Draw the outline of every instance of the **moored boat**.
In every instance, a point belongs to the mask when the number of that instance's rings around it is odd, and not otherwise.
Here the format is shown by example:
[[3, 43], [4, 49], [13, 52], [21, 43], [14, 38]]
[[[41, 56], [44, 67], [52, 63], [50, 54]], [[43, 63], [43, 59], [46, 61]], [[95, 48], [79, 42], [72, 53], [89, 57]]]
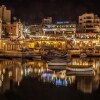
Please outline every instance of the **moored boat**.
[[49, 52], [45, 55], [43, 55], [43, 58], [47, 60], [51, 60], [55, 58], [67, 59], [67, 55], [63, 55], [51, 52]]
[[49, 61], [48, 63], [49, 67], [51, 65], [56, 66], [54, 65], [59, 66], [66, 66], [67, 64], [66, 60], [60, 59], [61, 58], [56, 58], [56, 59]]
[[89, 71], [93, 71], [93, 66], [91, 65], [69, 65], [65, 68], [69, 71], [73, 71], [80, 72]]
[[67, 61], [59, 58], [57, 58], [48, 62], [48, 68], [53, 69], [66, 69], [67, 62], [65, 62]]
[[66, 75], [70, 75], [71, 77], [71, 75], [74, 76], [72, 75], [79, 76], [93, 76], [95, 72], [96, 71], [93, 70], [89, 71], [67, 71]]

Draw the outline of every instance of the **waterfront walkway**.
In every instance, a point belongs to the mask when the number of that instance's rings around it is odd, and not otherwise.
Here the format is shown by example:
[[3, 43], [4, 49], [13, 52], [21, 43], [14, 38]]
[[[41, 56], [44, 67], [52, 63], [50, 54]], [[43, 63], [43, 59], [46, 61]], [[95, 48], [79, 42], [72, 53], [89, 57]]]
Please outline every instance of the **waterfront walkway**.
[[1, 53], [0, 52], [0, 57], [13, 57], [22, 58], [20, 57], [32, 58], [42, 56], [40, 54], [36, 54], [32, 52], [24, 52], [12, 51], [6, 51]]
[[[23, 57], [33, 57], [42, 58], [39, 56], [43, 56], [39, 53], [36, 53], [32, 51], [30, 53], [29, 51], [25, 52], [13, 51], [3, 51], [5, 52], [0, 52], [0, 57], [16, 57], [20, 58]], [[87, 57], [100, 57], [100, 52], [86, 52]], [[76, 51], [72, 52], [67, 53], [72, 57], [80, 57], [81, 52], [77, 51], [79, 52], [74, 52]]]

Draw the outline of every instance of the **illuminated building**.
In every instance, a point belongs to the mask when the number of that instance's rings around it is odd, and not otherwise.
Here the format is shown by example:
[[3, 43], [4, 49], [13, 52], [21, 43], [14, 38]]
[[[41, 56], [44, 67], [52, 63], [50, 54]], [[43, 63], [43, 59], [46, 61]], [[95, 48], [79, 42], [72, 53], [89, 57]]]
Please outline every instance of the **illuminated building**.
[[30, 24], [29, 29], [31, 33], [31, 34], [36, 35], [41, 35], [42, 31], [43, 33], [42, 29], [42, 25], [31, 25]]
[[79, 16], [79, 23], [82, 28], [81, 32], [82, 31], [84, 33], [97, 33], [96, 29], [95, 31], [95, 26], [98, 26], [100, 23], [100, 18], [96, 15], [95, 15], [92, 13], [86, 13], [81, 16]]
[[95, 15], [92, 13], [86, 13], [81, 16], [79, 16], [79, 26], [77, 32], [75, 36], [76, 37], [75, 44], [77, 48], [81, 48], [82, 50], [82, 48], [86, 49], [90, 48], [94, 48], [98, 41], [98, 32], [99, 32], [97, 28], [98, 27], [100, 26], [100, 18], [96, 15]]
[[76, 32], [76, 24], [67, 23], [63, 22], [58, 22], [55, 24], [48, 24], [43, 27], [43, 31], [45, 36], [52, 36], [50, 37], [55, 36], [67, 36], [67, 38], [71, 38], [74, 37], [74, 36]]
[[0, 5], [0, 18], [2, 19], [3, 23], [10, 22], [11, 22], [11, 10], [6, 10], [8, 9], [4, 6], [6, 5], [2, 5], [1, 7]]
[[96, 15], [95, 15], [92, 13], [86, 13], [81, 16], [79, 16], [79, 29], [77, 34], [76, 35], [77, 38], [88, 39], [96, 39], [98, 34], [98, 30], [95, 28], [98, 26], [100, 26], [100, 18]]
[[10, 23], [4, 24], [3, 23], [3, 27], [4, 35], [3, 33], [5, 39], [6, 36], [7, 37], [13, 38], [17, 38], [21, 36], [22, 36], [23, 30], [23, 24], [19, 21], [17, 22], [15, 22], [11, 24]]

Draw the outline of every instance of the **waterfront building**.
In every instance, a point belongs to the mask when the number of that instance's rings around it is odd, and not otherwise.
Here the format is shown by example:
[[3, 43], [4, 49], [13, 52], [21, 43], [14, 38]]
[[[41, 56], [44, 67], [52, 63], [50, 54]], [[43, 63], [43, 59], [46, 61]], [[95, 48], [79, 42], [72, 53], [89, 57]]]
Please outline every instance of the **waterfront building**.
[[[64, 42], [65, 43], [64, 47], [65, 45], [65, 48], [72, 48], [73, 42], [74, 38], [75, 40], [76, 28], [76, 24], [74, 23], [70, 23], [67, 21], [63, 22], [57, 22], [54, 24], [47, 24], [43, 26], [43, 36], [47, 36], [48, 38], [48, 40], [55, 40], [56, 42], [60, 40]], [[58, 44], [60, 44], [59, 42]]]
[[77, 34], [76, 35], [77, 38], [88, 39], [96, 39], [98, 34], [98, 32], [97, 27], [100, 26], [100, 18], [96, 15], [92, 13], [86, 13], [81, 16], [79, 16], [79, 28], [77, 29], [79, 29]]
[[76, 24], [71, 23], [67, 22], [58, 22], [54, 24], [50, 24], [44, 25], [43, 30], [45, 36], [52, 36], [50, 37], [56, 36], [56, 37], [60, 36], [64, 36], [68, 38], [73, 38], [75, 36], [76, 30]]
[[99, 16], [92, 13], [86, 13], [81, 16], [79, 16], [79, 24], [81, 28], [80, 29], [81, 32], [84, 33], [97, 33], [98, 31], [94, 28], [99, 25], [100, 25], [100, 18], [98, 17]]
[[29, 41], [21, 40], [20, 39], [15, 41], [11, 41], [8, 39], [5, 39], [1, 40], [1, 48], [0, 49], [4, 50], [5, 51], [17, 51], [22, 49], [23, 48], [34, 48], [34, 46], [35, 42], [33, 41], [34, 42]]
[[75, 44], [77, 48], [82, 48], [80, 49], [84, 48], [85, 49], [94, 48], [98, 41], [98, 32], [99, 34], [98, 28], [100, 25], [100, 18], [96, 15], [92, 13], [86, 13], [80, 16], [79, 17], [79, 25], [77, 29], [77, 32], [75, 36], [76, 37]]
[[42, 25], [36, 25], [38, 24], [34, 25], [30, 25], [29, 28], [31, 34], [35, 36], [39, 36], [42, 35], [43, 31], [42, 29]]
[[23, 24], [19, 21], [17, 22], [15, 22], [11, 24], [12, 23], [9, 23], [3, 24], [3, 30], [4, 32], [3, 37], [6, 38], [6, 37], [11, 38], [13, 39], [18, 38], [23, 36]]
[[3, 22], [3, 23], [10, 22], [11, 22], [11, 10], [8, 10], [5, 5], [1, 5], [3, 6], [0, 6], [0, 17]]

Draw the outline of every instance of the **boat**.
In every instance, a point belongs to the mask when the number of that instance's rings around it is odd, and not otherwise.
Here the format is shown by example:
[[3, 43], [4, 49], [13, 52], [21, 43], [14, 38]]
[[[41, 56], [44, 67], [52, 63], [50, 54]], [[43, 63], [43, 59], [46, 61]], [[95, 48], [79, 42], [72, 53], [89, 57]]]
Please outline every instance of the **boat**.
[[65, 62], [67, 61], [60, 58], [55, 58], [57, 59], [54, 59], [48, 62], [48, 68], [51, 69], [66, 69], [67, 62]]
[[64, 66], [62, 65], [66, 66], [67, 64], [65, 60], [58, 58], [55, 59], [48, 62], [49, 67], [51, 65], [53, 65], [56, 66], [54, 65], [59, 66]]
[[40, 59], [42, 58], [41, 55], [37, 54], [35, 54], [34, 53], [33, 58]]
[[79, 76], [93, 76], [94, 74], [94, 70], [90, 70], [92, 71], [68, 71], [67, 70], [66, 75], [72, 76], [70, 75], [74, 76], [72, 75]]
[[79, 72], [92, 71], [94, 70], [92, 65], [68, 65], [66, 68], [66, 70], [71, 71]]
[[46, 53], [48, 54], [43, 55], [43, 59], [50, 60], [51, 60], [55, 58], [59, 58], [67, 60], [65, 59], [67, 59], [67, 55], [63, 55], [51, 52]]

